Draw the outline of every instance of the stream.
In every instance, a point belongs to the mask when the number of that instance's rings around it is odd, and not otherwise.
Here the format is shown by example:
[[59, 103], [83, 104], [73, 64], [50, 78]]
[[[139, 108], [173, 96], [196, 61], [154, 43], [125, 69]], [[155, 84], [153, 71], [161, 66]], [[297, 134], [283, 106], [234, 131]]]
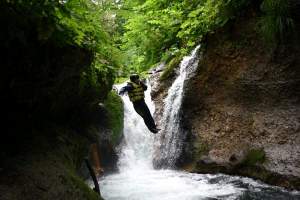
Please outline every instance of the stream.
[[[119, 155], [118, 167], [119, 173], [104, 176], [99, 180], [102, 197], [106, 200], [209, 200], [230, 199], [245, 200], [259, 200], [263, 199], [270, 200], [293, 200], [300, 199], [300, 192], [295, 191], [291, 192], [278, 187], [271, 186], [249, 178], [219, 174], [198, 174], [183, 172], [185, 171], [172, 170], [172, 164], [180, 152], [180, 127], [178, 124], [180, 120], [179, 115], [183, 90], [183, 86], [186, 79], [190, 77], [198, 63], [197, 48], [189, 56], [185, 57], [181, 63], [180, 74], [173, 84], [164, 103], [168, 112], [164, 114], [163, 121], [165, 125], [162, 130], [167, 132], [165, 141], [160, 141], [160, 132], [155, 135], [148, 131], [141, 117], [135, 111], [127, 95], [122, 96], [124, 103], [124, 137], [118, 149]], [[156, 170], [153, 167], [153, 160], [160, 156], [170, 166], [168, 169]], [[145, 100], [152, 114], [155, 109], [150, 96], [150, 84], [148, 84], [148, 89], [145, 93]], [[157, 155], [157, 150], [158, 145], [162, 150], [161, 155]], [[119, 88], [125, 84], [116, 86]]]

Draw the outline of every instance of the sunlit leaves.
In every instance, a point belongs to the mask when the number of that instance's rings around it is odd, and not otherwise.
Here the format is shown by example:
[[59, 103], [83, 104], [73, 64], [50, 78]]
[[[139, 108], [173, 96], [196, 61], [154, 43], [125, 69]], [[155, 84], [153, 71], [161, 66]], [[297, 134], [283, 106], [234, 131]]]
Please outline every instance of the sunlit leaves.
[[197, 7], [190, 11], [185, 20], [180, 26], [181, 30], [178, 32], [177, 36], [182, 39], [186, 41], [187, 46], [194, 46], [196, 42], [200, 40], [204, 35], [214, 31], [217, 28], [223, 26], [227, 22], [231, 15], [222, 15], [225, 9], [227, 9], [226, 5], [226, 1], [217, 1], [207, 0], [202, 2], [203, 4], [197, 6]]
[[[235, 11], [249, 1], [247, 0], [228, 0], [224, 1], [218, 0], [178, 0], [174, 1], [158, 0], [147, 0], [143, 2], [134, 1], [135, 3], [131, 9], [135, 11], [134, 13], [126, 18], [125, 31], [122, 48], [126, 51], [129, 58], [129, 60], [126, 64], [129, 68], [146, 69], [162, 59], [163, 51], [166, 51], [175, 45], [178, 48], [190, 48], [200, 42], [204, 35], [214, 31], [218, 27], [222, 26], [234, 15]], [[125, 0], [124, 3], [128, 3], [131, 0]]]
[[[152, 0], [154, 1], [147, 1], [143, 4], [134, 8], [132, 8], [138, 12], [131, 16], [127, 20], [125, 27], [125, 33], [123, 39], [123, 44], [122, 48], [126, 51], [130, 59], [130, 61], [126, 64], [129, 65], [129, 69], [134, 69], [145, 70], [155, 63], [159, 61], [162, 54], [161, 50], [166, 48], [173, 43], [177, 33], [179, 29], [179, 24], [181, 23], [181, 19], [182, 11], [178, 9], [168, 2], [164, 1]], [[139, 60], [132, 60], [137, 59]], [[133, 66], [138, 65], [140, 66]]]

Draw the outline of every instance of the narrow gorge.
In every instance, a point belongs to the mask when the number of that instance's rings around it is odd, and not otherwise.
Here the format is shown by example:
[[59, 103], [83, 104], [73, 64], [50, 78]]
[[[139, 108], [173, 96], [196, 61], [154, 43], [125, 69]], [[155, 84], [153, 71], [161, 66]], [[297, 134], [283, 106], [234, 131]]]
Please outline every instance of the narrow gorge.
[[[159, 133], [153, 134], [145, 128], [143, 120], [135, 112], [127, 96], [123, 97], [125, 115], [124, 118], [124, 137], [122, 142], [119, 147], [119, 160], [118, 164], [119, 172], [105, 176], [100, 179], [100, 183], [103, 198], [109, 200], [118, 199], [123, 200], [127, 199], [160, 200], [172, 200], [183, 199], [187, 200], [196, 199], [276, 199], [296, 199], [300, 198], [300, 193], [296, 191], [290, 192], [281, 188], [267, 185], [249, 178], [219, 174], [215, 174], [217, 171], [209, 171], [214, 174], [207, 174], [190, 173], [177, 169], [175, 171], [175, 165], [184, 147], [185, 136], [181, 125], [181, 117], [185, 115], [181, 111], [181, 105], [184, 95], [183, 88], [195, 74], [195, 71], [201, 58], [198, 51], [201, 46], [197, 46], [190, 56], [184, 57], [180, 65], [180, 72], [168, 91], [168, 96], [162, 101], [164, 109], [163, 120], [160, 120], [160, 126], [163, 127]], [[150, 93], [151, 87], [146, 94], [146, 101], [149, 106], [151, 111], [154, 112], [154, 105], [151, 101]], [[155, 82], [155, 75], [151, 80]], [[174, 109], [168, 110], [172, 105]]]
[[[172, 1], [158, 0], [5, 0], [0, 2], [0, 45], [1, 49], [0, 102], [3, 113], [0, 146], [0, 200], [199, 200], [203, 199], [270, 200], [300, 199], [300, 30], [299, 0], [176, 0]], [[140, 113], [133, 106], [126, 94], [141, 101], [145, 100], [157, 125], [143, 121], [146, 105]], [[129, 91], [120, 94], [120, 88], [129, 82], [133, 75], [137, 77], [138, 97]], [[143, 94], [142, 89], [147, 87], [141, 83], [146, 82], [148, 88]]]

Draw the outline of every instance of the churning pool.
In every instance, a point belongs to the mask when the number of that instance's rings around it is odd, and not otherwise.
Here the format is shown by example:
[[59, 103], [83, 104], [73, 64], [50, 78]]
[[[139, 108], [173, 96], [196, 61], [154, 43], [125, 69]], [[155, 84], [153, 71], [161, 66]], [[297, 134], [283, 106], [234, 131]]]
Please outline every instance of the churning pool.
[[248, 178], [239, 177], [220, 174], [216, 175], [186, 173], [186, 172], [171, 170], [128, 170], [118, 174], [115, 174], [103, 177], [100, 181], [101, 192], [102, 196], [105, 200], [224, 200], [300, 200], [300, 192], [289, 192], [280, 188], [267, 185]]

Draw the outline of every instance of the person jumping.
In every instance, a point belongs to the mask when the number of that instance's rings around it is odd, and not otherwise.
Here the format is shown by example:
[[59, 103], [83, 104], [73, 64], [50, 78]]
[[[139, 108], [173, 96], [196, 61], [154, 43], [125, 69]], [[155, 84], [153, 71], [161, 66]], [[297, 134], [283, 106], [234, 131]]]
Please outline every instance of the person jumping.
[[130, 76], [130, 82], [128, 82], [126, 86], [122, 87], [119, 92], [119, 95], [123, 95], [126, 91], [127, 92], [130, 100], [133, 104], [133, 106], [135, 110], [143, 119], [145, 124], [149, 130], [153, 133], [157, 133], [159, 130], [157, 128], [153, 118], [147, 105], [144, 100], [145, 94], [144, 96], [144, 91], [147, 90], [147, 85], [145, 85], [141, 80], [140, 82], [139, 75], [137, 74], [133, 74], [131, 75]]

